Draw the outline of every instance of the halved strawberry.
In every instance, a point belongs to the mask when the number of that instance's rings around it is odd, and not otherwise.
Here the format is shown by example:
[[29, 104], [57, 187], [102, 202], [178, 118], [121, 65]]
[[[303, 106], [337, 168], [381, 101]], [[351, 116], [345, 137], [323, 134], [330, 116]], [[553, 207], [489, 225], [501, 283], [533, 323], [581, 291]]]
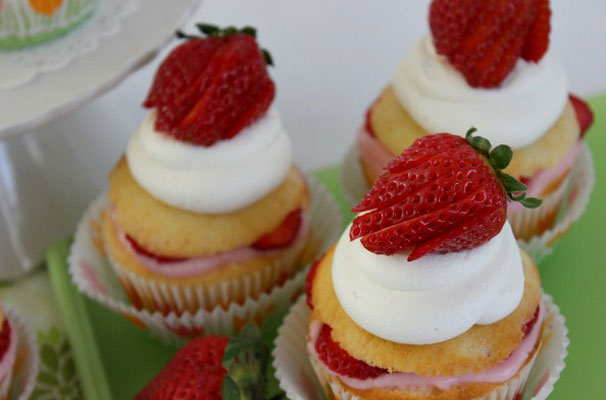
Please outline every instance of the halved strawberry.
[[342, 375], [358, 379], [363, 379], [374, 378], [387, 372], [387, 370], [371, 366], [362, 361], [355, 359], [339, 346], [339, 344], [333, 341], [331, 334], [332, 329], [329, 325], [324, 324], [316, 341], [315, 348], [319, 359], [332, 371]]
[[259, 250], [270, 250], [284, 248], [291, 244], [297, 238], [302, 221], [302, 209], [298, 209], [291, 212], [286, 216], [281, 224], [273, 231], [260, 237], [256, 242], [252, 244], [252, 248]]
[[528, 60], [539, 61], [548, 47], [549, 29], [549, 0], [496, 0], [492, 1], [476, 0], [433, 0], [430, 9], [429, 22], [435, 46], [438, 53], [446, 56], [455, 68], [463, 74], [471, 87], [497, 88], [512, 71], [520, 57], [524, 54]]
[[586, 102], [581, 98], [571, 94], [569, 98], [574, 107], [577, 119], [579, 123], [581, 130], [581, 138], [583, 138], [588, 130], [594, 122], [594, 113]]
[[228, 341], [228, 337], [209, 336], [202, 338], [195, 339], [180, 349], [174, 357], [134, 399], [139, 400], [170, 400], [174, 399], [203, 400], [222, 400], [221, 390], [224, 379], [228, 371], [222, 366], [222, 360]]
[[231, 138], [266, 112], [275, 97], [275, 86], [267, 72], [267, 53], [261, 50], [256, 42], [254, 28], [245, 28], [239, 31], [234, 28], [227, 28], [223, 30], [215, 29], [210, 37], [202, 38], [180, 34], [188, 40], [173, 50], [160, 66], [156, 74], [152, 88], [144, 104], [145, 108], [157, 108], [156, 129], [171, 135], [179, 140], [209, 147], [217, 141]]
[[508, 146], [501, 145], [491, 150], [490, 142], [484, 138], [472, 136], [475, 130], [471, 129], [464, 138], [446, 133], [425, 136], [417, 140], [399, 156], [392, 161], [371, 189], [352, 211], [362, 213], [354, 219], [350, 232], [350, 240], [360, 239], [365, 248], [377, 254], [390, 254], [411, 251], [408, 260], [412, 261], [432, 252], [444, 253], [469, 249], [483, 244], [500, 232], [505, 222], [507, 197], [520, 202], [527, 207], [538, 207], [541, 203], [539, 199], [525, 197], [526, 186], [501, 171], [510, 163], [512, 152]]
[[526, 60], [536, 62], [540, 61], [549, 48], [549, 39], [551, 28], [550, 22], [551, 14], [550, 4], [549, 0], [536, 0], [536, 13], [523, 50], [522, 57]]

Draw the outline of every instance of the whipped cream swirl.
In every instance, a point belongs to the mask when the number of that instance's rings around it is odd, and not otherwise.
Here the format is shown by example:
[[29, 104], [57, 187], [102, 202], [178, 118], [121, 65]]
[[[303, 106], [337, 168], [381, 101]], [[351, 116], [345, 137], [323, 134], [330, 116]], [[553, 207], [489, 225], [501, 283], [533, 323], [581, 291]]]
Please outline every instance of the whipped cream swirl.
[[290, 141], [282, 125], [278, 112], [271, 107], [266, 114], [243, 130], [230, 140], [223, 140], [209, 147], [199, 146], [179, 141], [154, 129], [156, 114], [153, 110], [146, 118], [135, 134], [128, 146], [126, 155], [130, 171], [137, 182], [156, 198], [172, 206], [199, 213], [215, 214], [228, 213], [246, 207], [268, 194], [282, 183], [291, 168], [292, 160], [292, 149]]
[[431, 37], [425, 37], [416, 46], [410, 55], [404, 59], [397, 68], [393, 81], [393, 86], [396, 96], [415, 121], [429, 133], [451, 132], [463, 135], [472, 126], [478, 127], [480, 134], [495, 144], [507, 144], [513, 148], [521, 148], [532, 143], [548, 131], [557, 120], [562, 112], [568, 99], [568, 83], [566, 73], [560, 61], [548, 52], [538, 64], [520, 59], [511, 74], [500, 87], [491, 89], [475, 88], [469, 86], [462, 74], [453, 67], [445, 57], [437, 54]]
[[342, 307], [353, 321], [368, 332], [389, 341], [415, 345], [433, 344], [451, 339], [465, 332], [476, 324], [492, 324], [507, 316], [517, 308], [524, 292], [524, 274], [520, 251], [508, 221], [500, 233], [485, 244], [470, 250], [443, 254], [430, 254], [412, 262], [407, 261], [408, 254], [403, 253], [389, 256], [375, 254], [365, 249], [359, 240], [350, 241], [348, 227], [339, 241], [334, 254], [332, 273], [334, 290]]

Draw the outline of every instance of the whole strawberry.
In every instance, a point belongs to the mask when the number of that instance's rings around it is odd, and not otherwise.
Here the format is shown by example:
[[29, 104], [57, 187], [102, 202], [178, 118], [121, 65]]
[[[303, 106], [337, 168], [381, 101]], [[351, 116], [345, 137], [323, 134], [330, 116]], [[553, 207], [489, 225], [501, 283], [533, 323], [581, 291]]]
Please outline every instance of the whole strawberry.
[[216, 336], [201, 337], [193, 340], [178, 351], [175, 355], [142, 391], [136, 396], [135, 400], [284, 400], [284, 393], [278, 385], [271, 362], [271, 353], [278, 328], [287, 308], [274, 309], [260, 327], [253, 323], [246, 324], [240, 333], [232, 337]]
[[256, 39], [256, 30], [248, 26], [239, 30], [233, 27], [222, 29], [211, 25], [199, 24], [199, 29], [208, 37], [195, 37], [178, 32], [179, 37], [187, 41], [175, 48], [161, 64], [155, 76], [153, 85], [144, 104], [146, 108], [155, 108], [157, 113], [155, 128], [172, 136], [179, 140], [202, 146], [210, 146], [220, 140], [230, 139], [266, 112], [275, 97], [275, 86], [267, 71], [267, 65], [272, 63], [268, 52], [259, 48]]
[[227, 371], [222, 364], [223, 355], [228, 342], [228, 337], [210, 336], [196, 339], [184, 346], [148, 385], [136, 396], [136, 400], [174, 400], [178, 399], [199, 400], [221, 400], [221, 388]]
[[417, 140], [399, 156], [392, 161], [371, 189], [352, 211], [362, 213], [354, 219], [350, 232], [350, 240], [360, 239], [363, 246], [374, 253], [387, 255], [410, 251], [408, 260], [412, 261], [432, 252], [442, 253], [460, 251], [479, 246], [498, 234], [506, 221], [507, 207], [507, 198], [518, 201], [527, 207], [538, 207], [542, 202], [535, 198], [525, 198], [526, 186], [501, 171], [509, 164], [513, 153], [507, 145], [500, 145], [492, 149], [489, 141], [481, 137], [473, 137], [473, 127], [464, 138], [446, 133], [425, 136]]
[[549, 47], [550, 21], [551, 12], [548, 0], [433, 0], [430, 9], [429, 21], [435, 47], [438, 53], [446, 56], [452, 65], [463, 74], [470, 86], [489, 88], [498, 87], [509, 75], [520, 58], [535, 62], [539, 62]]

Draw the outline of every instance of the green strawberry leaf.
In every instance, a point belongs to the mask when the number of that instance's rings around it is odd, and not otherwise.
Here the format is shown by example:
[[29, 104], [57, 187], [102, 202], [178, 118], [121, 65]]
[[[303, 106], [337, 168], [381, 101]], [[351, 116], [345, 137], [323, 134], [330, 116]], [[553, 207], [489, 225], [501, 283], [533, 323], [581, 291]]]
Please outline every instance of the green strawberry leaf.
[[510, 175], [509, 175], [505, 173], [501, 173], [501, 181], [504, 187], [507, 192], [523, 192], [527, 190], [527, 186], [523, 184]]
[[520, 182], [510, 175], [501, 171], [508, 166], [513, 156], [513, 151], [509, 146], [501, 144], [492, 149], [491, 142], [480, 136], [472, 136], [477, 130], [473, 126], [467, 132], [465, 136], [467, 143], [471, 146], [480, 154], [485, 157], [491, 166], [506, 192], [508, 198], [513, 201], [517, 201], [528, 208], [535, 208], [541, 206], [542, 200], [535, 198], [526, 198], [527, 186]]
[[228, 374], [224, 379], [222, 384], [221, 393], [223, 400], [241, 400], [240, 390], [238, 386], [232, 378]]
[[245, 26], [239, 31], [242, 33], [247, 34], [253, 37], [254, 38], [256, 38], [256, 33], [257, 35], [256, 28], [249, 26]]
[[206, 23], [200, 23], [196, 24], [197, 28], [204, 34], [209, 36], [215, 34], [220, 31], [219, 27], [215, 25]]
[[277, 337], [279, 327], [280, 327], [285, 316], [288, 311], [288, 307], [281, 306], [283, 307], [276, 307], [267, 317], [264, 321], [260, 329], [261, 333], [261, 340], [264, 345], [268, 347], [272, 347], [276, 337]]
[[513, 153], [510, 147], [506, 145], [501, 144], [496, 147], [490, 151], [489, 157], [489, 161], [494, 168], [501, 169], [505, 169], [509, 164], [512, 158]]
[[542, 199], [531, 197], [527, 198], [525, 198], [519, 201], [527, 208], [535, 208], [539, 207], [542, 203]]
[[275, 369], [272, 363], [270, 363], [266, 369], [265, 373], [266, 387], [265, 396], [265, 400], [271, 400], [278, 397], [284, 396], [284, 392], [279, 385], [279, 381], [275, 376]]
[[52, 347], [44, 345], [40, 350], [40, 358], [43, 364], [49, 369], [54, 372], [58, 370], [58, 357], [55, 351]]
[[239, 337], [230, 340], [227, 345], [222, 359], [223, 363], [228, 362], [247, 351], [255, 349], [259, 344], [258, 339], [253, 339], [239, 338]]
[[264, 49], [262, 49], [263, 54], [267, 65], [270, 66], [274, 66], [274, 62], [270, 52], [268, 50]]

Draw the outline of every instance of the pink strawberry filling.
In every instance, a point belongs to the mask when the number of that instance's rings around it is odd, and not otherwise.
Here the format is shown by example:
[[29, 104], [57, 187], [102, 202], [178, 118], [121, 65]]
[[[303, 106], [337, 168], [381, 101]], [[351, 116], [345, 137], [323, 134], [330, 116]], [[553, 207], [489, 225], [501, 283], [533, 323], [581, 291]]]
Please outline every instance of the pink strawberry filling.
[[528, 323], [535, 321], [530, 330], [525, 325], [524, 330], [526, 334], [520, 346], [505, 360], [496, 366], [478, 373], [473, 373], [456, 376], [437, 376], [433, 377], [421, 376], [411, 373], [394, 372], [382, 374], [375, 378], [361, 379], [353, 378], [336, 373], [328, 368], [317, 356], [315, 345], [323, 324], [319, 321], [312, 322], [310, 329], [310, 341], [307, 348], [330, 374], [337, 377], [348, 386], [358, 390], [366, 390], [374, 388], [401, 388], [413, 386], [420, 387], [434, 387], [444, 391], [458, 385], [472, 383], [497, 383], [504, 382], [512, 378], [523, 367], [538, 341], [544, 316], [544, 306], [540, 303], [538, 316]]
[[186, 258], [182, 259], [159, 256], [151, 253], [135, 242], [132, 238], [128, 236], [118, 224], [112, 212], [112, 218], [117, 231], [119, 240], [122, 246], [130, 252], [135, 255], [140, 264], [147, 269], [157, 274], [172, 278], [177, 278], [197, 276], [208, 273], [225, 265], [242, 262], [244, 262], [255, 257], [272, 257], [281, 253], [300, 250], [304, 244], [308, 228], [308, 223], [307, 216], [303, 212], [302, 220], [295, 238], [289, 246], [274, 250], [258, 250], [250, 246], [245, 246], [211, 256], [206, 257]]
[[5, 318], [5, 320], [2, 326], [2, 331], [0, 334], [2, 342], [7, 342], [4, 346], [4, 352], [0, 361], [0, 384], [4, 385], [4, 379], [10, 376], [11, 370], [15, 362], [16, 356], [17, 339], [15, 330], [9, 320]]

